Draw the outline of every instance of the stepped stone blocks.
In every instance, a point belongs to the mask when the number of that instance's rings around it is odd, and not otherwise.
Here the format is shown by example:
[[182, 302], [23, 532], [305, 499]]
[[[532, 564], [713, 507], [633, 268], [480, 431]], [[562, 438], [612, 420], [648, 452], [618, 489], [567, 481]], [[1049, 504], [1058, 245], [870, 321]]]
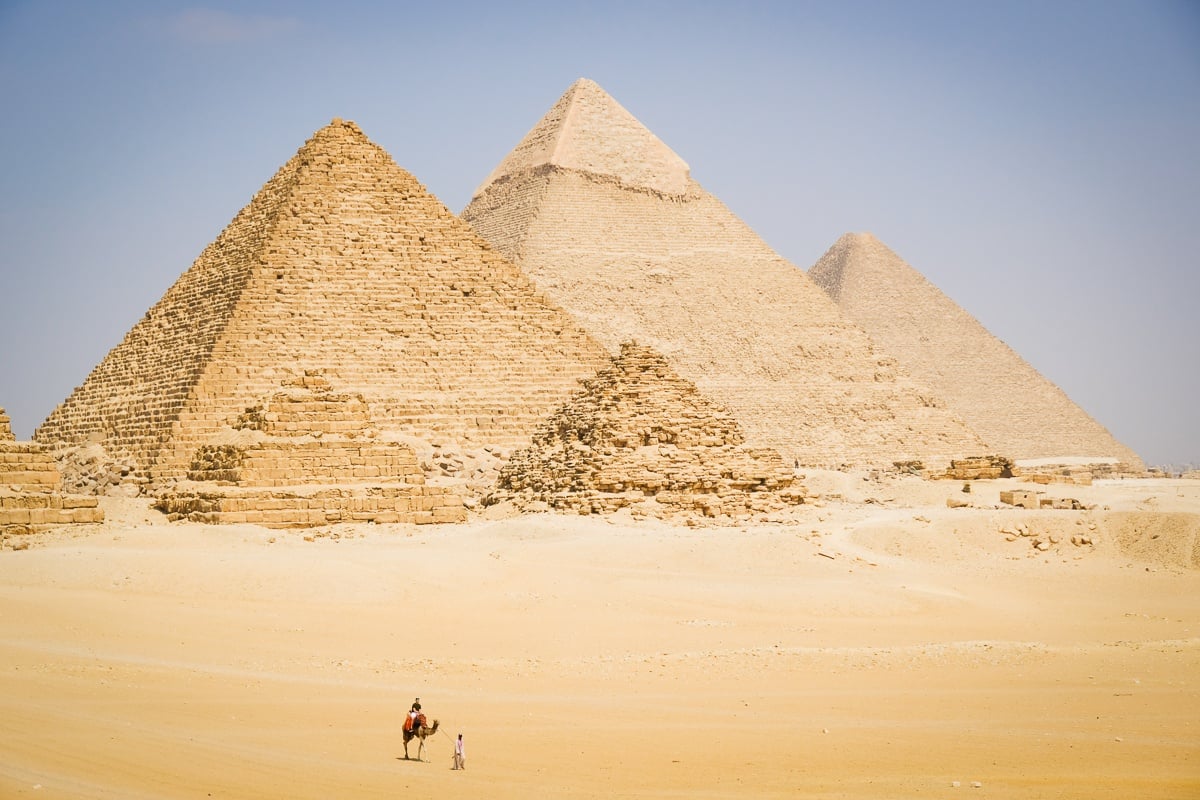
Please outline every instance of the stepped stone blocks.
[[1090, 485], [1094, 479], [1117, 479], [1139, 477], [1144, 477], [1148, 474], [1141, 469], [1141, 464], [1133, 465], [1113, 459], [1103, 461], [1085, 458], [1068, 459], [1051, 458], [1026, 460], [1018, 463], [1019, 474], [1023, 480], [1041, 484], [1061, 483], [1068, 484]]
[[932, 477], [939, 479], [966, 480], [982, 480], [1006, 478], [1011, 478], [1019, 473], [1010, 459], [1000, 456], [980, 456], [964, 459], [954, 459], [945, 471]]
[[804, 501], [804, 489], [794, 483], [794, 473], [774, 449], [746, 447], [739, 425], [727, 411], [705, 399], [693, 384], [677, 375], [662, 356], [650, 348], [626, 342], [612, 362], [537, 430], [531, 447], [514, 453], [500, 473], [499, 489], [488, 501], [514, 500], [523, 508], [537, 502], [582, 513], [606, 513], [626, 507], [659, 515], [737, 516], [774, 511]]
[[103, 512], [98, 506], [98, 498], [68, 495], [61, 492], [61, 478], [54, 458], [40, 445], [33, 442], [18, 442], [12, 433], [9, 416], [0, 407], [0, 532], [6, 535], [30, 533], [56, 525], [103, 522]]
[[1042, 375], [870, 233], [843, 235], [808, 272], [809, 276], [836, 301], [849, 318], [861, 326], [916, 379], [928, 386], [983, 438], [991, 448], [1017, 460], [1086, 456], [1123, 462], [1123, 472], [1140, 473], [1145, 469], [1140, 459]]
[[350, 122], [336, 120], [318, 132], [279, 170], [145, 316], [35, 432], [40, 443], [100, 441], [110, 452], [129, 453], [156, 488], [185, 475], [195, 454], [231, 419], [277, 389], [284, 380], [319, 370], [343, 392], [361, 394], [377, 425], [388, 431], [455, 444], [461, 450], [524, 446], [535, 426], [605, 361], [607, 353], [560, 309], [547, 301], [520, 270], [502, 257]]
[[280, 528], [363, 521], [421, 523], [465, 521], [466, 513], [462, 498], [449, 487], [427, 485], [412, 448], [398, 442], [384, 440], [371, 423], [367, 403], [361, 395], [333, 392], [322, 376], [310, 374], [296, 380], [262, 404], [246, 408], [214, 442], [197, 448], [185, 479], [161, 493], [156, 506], [172, 518], [211, 523], [245, 522]]
[[950, 458], [987, 452], [985, 444], [931, 392], [920, 388], [870, 341], [803, 272], [774, 252], [747, 226], [689, 176], [688, 165], [594, 83], [583, 79], [575, 83], [483, 184], [461, 215], [500, 251], [524, 268], [546, 294], [572, 314], [612, 352], [631, 338], [659, 350], [678, 373], [733, 413], [751, 444], [778, 450], [788, 462], [817, 466], [888, 465], [897, 460], [918, 459], [943, 466]]
[[1012, 505], [1034, 510], [1039, 509], [1041, 505], [1040, 500], [1036, 492], [1023, 490], [1009, 490], [1000, 492], [1000, 501], [1005, 504]]

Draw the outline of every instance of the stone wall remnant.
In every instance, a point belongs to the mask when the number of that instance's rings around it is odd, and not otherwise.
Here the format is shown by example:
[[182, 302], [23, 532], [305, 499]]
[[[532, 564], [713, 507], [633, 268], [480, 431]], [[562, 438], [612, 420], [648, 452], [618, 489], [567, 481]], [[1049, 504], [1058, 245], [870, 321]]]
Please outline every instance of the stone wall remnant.
[[53, 456], [42, 446], [34, 442], [18, 442], [12, 432], [10, 419], [0, 407], [0, 533], [5, 536], [33, 533], [57, 525], [102, 522], [104, 516], [96, 497], [72, 495], [62, 492], [61, 477]]

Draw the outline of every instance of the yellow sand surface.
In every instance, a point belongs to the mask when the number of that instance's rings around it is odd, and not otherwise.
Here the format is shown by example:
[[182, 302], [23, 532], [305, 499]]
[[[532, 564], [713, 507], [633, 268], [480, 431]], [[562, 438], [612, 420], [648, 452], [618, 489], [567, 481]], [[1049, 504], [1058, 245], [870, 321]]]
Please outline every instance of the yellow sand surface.
[[[1086, 511], [1027, 511], [998, 505], [998, 491], [1017, 482], [935, 483], [833, 474], [808, 476], [822, 499], [777, 520], [696, 528], [627, 516], [509, 515], [495, 508], [460, 526], [343, 526], [305, 531], [168, 523], [143, 499], [104, 499], [107, 522], [7, 540], [0, 558], [0, 798], [727, 798], [1191, 798], [1200, 797], [1200, 481], [1148, 480], [1036, 488], [1094, 506]], [[400, 723], [417, 696], [439, 730], [406, 760]], [[451, 771], [452, 738], [463, 733], [467, 770]], [[969, 500], [967, 508], [948, 508], [947, 497]]]

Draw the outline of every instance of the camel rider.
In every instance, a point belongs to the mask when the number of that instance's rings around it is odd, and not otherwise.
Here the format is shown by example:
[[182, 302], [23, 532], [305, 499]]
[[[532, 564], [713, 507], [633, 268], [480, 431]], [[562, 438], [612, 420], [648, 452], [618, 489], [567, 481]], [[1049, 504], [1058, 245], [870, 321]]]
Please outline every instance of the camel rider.
[[418, 725], [417, 721], [421, 713], [420, 697], [416, 697], [410, 709], [408, 720], [406, 721], [405, 730], [412, 731], [416, 731]]

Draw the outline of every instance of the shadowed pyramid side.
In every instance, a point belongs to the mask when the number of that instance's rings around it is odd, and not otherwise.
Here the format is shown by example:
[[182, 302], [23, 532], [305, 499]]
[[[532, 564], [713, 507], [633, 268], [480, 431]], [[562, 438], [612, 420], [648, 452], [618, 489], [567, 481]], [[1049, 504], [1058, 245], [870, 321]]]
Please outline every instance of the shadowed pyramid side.
[[809, 269], [809, 276], [835, 300], [849, 317], [865, 329], [917, 379], [929, 386], [997, 451], [1015, 459], [1031, 459], [1092, 457], [1119, 461], [1137, 472], [1144, 468], [1138, 457], [1052, 383], [930, 282], [870, 233], [845, 234]]

